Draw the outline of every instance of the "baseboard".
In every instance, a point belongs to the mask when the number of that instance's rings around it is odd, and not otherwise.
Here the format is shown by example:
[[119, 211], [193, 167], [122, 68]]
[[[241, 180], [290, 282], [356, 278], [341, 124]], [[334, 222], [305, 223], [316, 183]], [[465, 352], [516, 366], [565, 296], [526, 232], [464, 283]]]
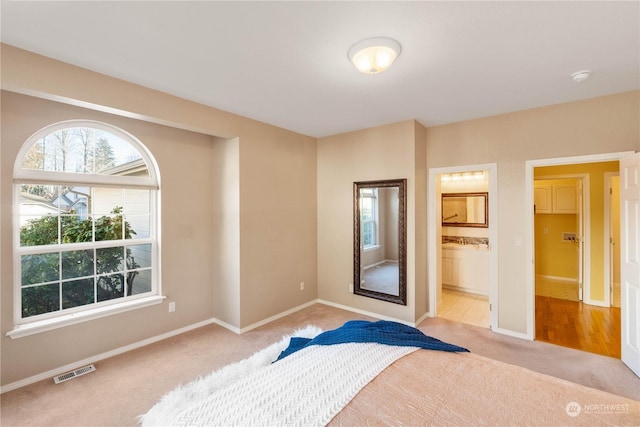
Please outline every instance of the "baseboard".
[[[242, 334], [279, 319], [288, 315], [296, 312], [313, 305], [319, 302], [318, 300], [313, 300], [303, 304], [270, 317], [258, 322], [243, 328], [238, 329], [234, 327], [230, 327], [229, 329], [237, 333]], [[222, 323], [217, 323], [221, 326], [225, 327]]]
[[584, 299], [583, 302], [585, 304], [591, 305], [595, 306], [608, 308], [609, 306], [602, 301], [598, 301], [589, 299]]
[[[477, 295], [488, 297], [489, 297], [489, 294], [485, 292], [479, 291], [474, 289], [457, 286], [442, 284], [442, 288], [445, 289], [450, 290], [467, 293]], [[440, 300], [439, 303], [441, 302]]]
[[520, 333], [500, 328], [492, 328], [491, 331], [500, 334], [513, 337], [522, 339], [530, 341], [533, 341], [533, 338], [529, 337], [529, 335], [525, 333]]
[[404, 324], [408, 326], [416, 327], [416, 323], [403, 320], [395, 318], [388, 316], [381, 315], [377, 313], [367, 311], [358, 309], [348, 306], [331, 302], [329, 301], [319, 299], [315, 302], [322, 304], [347, 311], [375, 318], [382, 320], [387, 320], [396, 322]]
[[90, 357], [49, 371], [14, 382], [0, 387], [0, 394], [14, 390], [24, 386], [48, 379], [66, 372], [74, 370], [80, 367], [100, 361], [153, 343], [158, 342], [171, 337], [185, 333], [190, 331], [210, 324], [220, 322], [212, 318], [150, 338]]
[[552, 281], [564, 282], [577, 284], [578, 282], [578, 278], [567, 277], [557, 276], [548, 275], [544, 275], [538, 274], [540, 275], [536, 275], [536, 279], [540, 278]]
[[[427, 312], [415, 322], [411, 322], [383, 315], [320, 299], [316, 299], [273, 316], [243, 328], [238, 328], [218, 319], [212, 318], [134, 343], [72, 363], [0, 387], [0, 394], [8, 392], [37, 382], [50, 379], [55, 376], [78, 368], [87, 365], [155, 343], [171, 337], [179, 335], [210, 324], [216, 324], [237, 334], [241, 334], [249, 331], [318, 303], [359, 314], [383, 320], [393, 321], [415, 327], [431, 315]], [[496, 329], [495, 332], [520, 338], [529, 339], [524, 335], [515, 333], [511, 331]]]
[[55, 376], [74, 370], [80, 367], [100, 361], [165, 339], [188, 332], [195, 329], [211, 324], [216, 324], [237, 334], [241, 334], [310, 306], [318, 302], [317, 299], [309, 302], [273, 316], [251, 325], [244, 328], [238, 328], [225, 322], [215, 318], [209, 319], [153, 337], [84, 359], [70, 364], [5, 385], [0, 387], [0, 394], [7, 392], [41, 381], [50, 379]]
[[423, 321], [429, 317], [433, 317], [430, 312], [426, 312], [426, 313], [421, 316], [421, 317], [416, 320], [415, 324], [416, 326], [421, 324]]

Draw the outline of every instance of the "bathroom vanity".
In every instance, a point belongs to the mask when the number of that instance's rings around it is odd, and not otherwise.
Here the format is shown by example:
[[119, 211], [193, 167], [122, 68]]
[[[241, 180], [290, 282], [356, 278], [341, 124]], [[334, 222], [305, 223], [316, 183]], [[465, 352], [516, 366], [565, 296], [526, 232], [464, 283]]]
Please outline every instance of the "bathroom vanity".
[[470, 244], [449, 242], [442, 245], [442, 284], [447, 287], [461, 291], [485, 295], [489, 295], [489, 253], [487, 244]]

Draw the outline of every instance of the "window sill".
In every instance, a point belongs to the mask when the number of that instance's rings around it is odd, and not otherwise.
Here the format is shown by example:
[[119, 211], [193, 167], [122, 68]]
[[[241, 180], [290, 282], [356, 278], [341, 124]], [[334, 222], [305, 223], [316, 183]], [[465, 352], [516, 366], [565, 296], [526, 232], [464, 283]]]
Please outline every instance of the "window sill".
[[367, 252], [379, 249], [381, 248], [381, 245], [372, 245], [363, 248], [363, 252]]
[[87, 311], [67, 314], [54, 318], [17, 325], [10, 331], [6, 335], [13, 339], [24, 337], [80, 323], [87, 321], [137, 309], [161, 303], [167, 297], [163, 296], [156, 295], [133, 300], [119, 304], [102, 307]]

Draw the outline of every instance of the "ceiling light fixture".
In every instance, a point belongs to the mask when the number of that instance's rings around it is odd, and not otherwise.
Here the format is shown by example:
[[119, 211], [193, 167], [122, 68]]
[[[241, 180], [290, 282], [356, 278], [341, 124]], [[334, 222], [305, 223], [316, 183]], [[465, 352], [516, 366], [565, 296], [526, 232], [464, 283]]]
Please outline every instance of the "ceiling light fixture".
[[377, 37], [364, 40], [355, 44], [349, 49], [348, 56], [351, 61], [358, 70], [366, 74], [378, 74], [388, 69], [399, 55], [401, 51], [401, 47], [399, 43], [392, 39], [383, 37]]
[[579, 83], [585, 80], [590, 77], [591, 71], [589, 70], [581, 70], [583, 71], [579, 71], [572, 74], [571, 77], [575, 82]]

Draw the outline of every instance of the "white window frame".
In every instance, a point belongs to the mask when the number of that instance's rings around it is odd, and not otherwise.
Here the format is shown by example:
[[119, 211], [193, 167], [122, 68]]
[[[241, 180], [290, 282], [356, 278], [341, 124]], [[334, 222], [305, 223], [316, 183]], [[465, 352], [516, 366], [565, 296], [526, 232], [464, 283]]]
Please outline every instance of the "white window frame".
[[[167, 297], [162, 296], [160, 272], [160, 180], [156, 161], [145, 145], [132, 135], [121, 129], [103, 122], [88, 120], [70, 120], [53, 124], [38, 131], [26, 140], [15, 158], [13, 180], [13, 255], [14, 285], [13, 290], [14, 328], [6, 334], [12, 338], [18, 338], [152, 305], [160, 303]], [[106, 301], [39, 315], [28, 318], [22, 318], [21, 265], [21, 255], [31, 253], [56, 252], [61, 250], [61, 244], [30, 247], [20, 247], [20, 184], [44, 183], [53, 185], [76, 184], [90, 187], [107, 186], [126, 189], [150, 189], [150, 233], [148, 238], [126, 240], [127, 244], [151, 244], [152, 249], [151, 272], [152, 276], [151, 291], [144, 294]], [[83, 127], [99, 129], [118, 137], [127, 142], [137, 149], [147, 166], [148, 176], [118, 176], [23, 169], [22, 166], [26, 155], [35, 143], [46, 136], [62, 129]], [[64, 251], [112, 246], [114, 241], [64, 244]]]
[[378, 213], [379, 209], [379, 202], [378, 193], [377, 189], [373, 188], [371, 193], [366, 192], [361, 195], [361, 199], [373, 199], [372, 207], [373, 211], [371, 220], [361, 220], [361, 226], [364, 230], [364, 225], [367, 223], [373, 223], [373, 243], [369, 245], [363, 245], [363, 250], [368, 251], [376, 249], [380, 247], [379, 242], [379, 217]]

